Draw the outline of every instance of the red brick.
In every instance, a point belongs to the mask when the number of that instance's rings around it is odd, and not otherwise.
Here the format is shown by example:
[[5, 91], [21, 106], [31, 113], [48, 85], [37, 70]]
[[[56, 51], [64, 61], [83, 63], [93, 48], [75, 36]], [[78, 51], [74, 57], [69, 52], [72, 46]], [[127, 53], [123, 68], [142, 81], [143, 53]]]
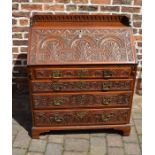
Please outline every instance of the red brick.
[[141, 22], [133, 22], [133, 26], [136, 27], [141, 27]]
[[19, 8], [18, 4], [13, 4], [12, 6], [12, 10], [18, 10], [18, 6]]
[[84, 3], [88, 3], [88, 0], [72, 0], [73, 3], [82, 3], [83, 4]]
[[139, 34], [142, 34], [142, 29], [139, 29]]
[[76, 10], [76, 5], [67, 5], [66, 8], [67, 11], [72, 11]]
[[142, 15], [133, 15], [133, 20], [142, 20]]
[[110, 4], [110, 1], [112, 0], [91, 0], [91, 3], [94, 4]]
[[23, 10], [27, 10], [31, 11], [36, 10], [42, 10], [42, 5], [40, 4], [21, 4], [21, 9]]
[[140, 35], [136, 35], [138, 36], [134, 36], [134, 40], [137, 41], [142, 41], [142, 36]]
[[129, 5], [131, 4], [132, 0], [113, 0], [113, 4], [117, 4], [124, 5], [124, 4]]
[[101, 6], [101, 11], [105, 11], [106, 13], [106, 11], [115, 12], [119, 12], [120, 8], [119, 6]]
[[28, 25], [29, 21], [26, 19], [20, 19], [19, 24], [20, 22], [20, 25], [24, 26]]
[[29, 35], [27, 32], [25, 35], [24, 33], [24, 38], [28, 39]]
[[89, 6], [81, 5], [80, 7], [79, 5], [79, 10], [82, 11], [97, 11], [98, 10], [98, 6]]
[[56, 3], [69, 3], [71, 1], [69, 0], [55, 0]]
[[20, 46], [27, 46], [28, 44], [28, 40], [13, 40], [13, 45]]
[[124, 7], [123, 5], [122, 10], [122, 12], [137, 13], [139, 13], [141, 9], [140, 7]]
[[142, 55], [137, 55], [138, 60], [139, 59], [142, 59]]
[[29, 28], [27, 27], [13, 27], [12, 30], [14, 32], [28, 32]]
[[12, 37], [13, 38], [23, 39], [22, 38], [22, 34], [21, 33], [19, 34], [18, 32], [17, 34], [13, 34]]
[[138, 29], [137, 28], [133, 28], [133, 34], [137, 34], [138, 33]]
[[134, 0], [134, 5], [142, 5], [142, 0]]
[[28, 51], [28, 47], [21, 47], [20, 50], [20, 52], [27, 52]]
[[53, 5], [45, 4], [45, 8], [44, 6], [45, 10], [59, 11], [63, 11], [64, 9], [64, 5]]
[[137, 46], [140, 47], [142, 47], [142, 42], [137, 42]]
[[18, 48], [16, 47], [12, 47], [12, 53], [18, 53]]
[[16, 19], [12, 19], [12, 25], [16, 25], [17, 24], [17, 20]]
[[28, 12], [17, 12], [13, 11], [12, 16], [17, 18], [20, 17], [30, 17], [30, 13]]

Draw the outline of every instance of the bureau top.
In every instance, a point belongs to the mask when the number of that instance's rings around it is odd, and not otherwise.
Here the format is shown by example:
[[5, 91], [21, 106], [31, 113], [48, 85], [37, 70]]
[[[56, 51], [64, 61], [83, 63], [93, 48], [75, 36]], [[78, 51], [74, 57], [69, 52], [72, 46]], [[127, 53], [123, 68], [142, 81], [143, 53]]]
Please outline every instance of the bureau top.
[[61, 15], [41, 14], [39, 15], [34, 15], [31, 19], [31, 23], [29, 39], [28, 65], [59, 65], [82, 64], [131, 64], [136, 63], [134, 45], [132, 31], [129, 25], [129, 20], [127, 17], [119, 15]]

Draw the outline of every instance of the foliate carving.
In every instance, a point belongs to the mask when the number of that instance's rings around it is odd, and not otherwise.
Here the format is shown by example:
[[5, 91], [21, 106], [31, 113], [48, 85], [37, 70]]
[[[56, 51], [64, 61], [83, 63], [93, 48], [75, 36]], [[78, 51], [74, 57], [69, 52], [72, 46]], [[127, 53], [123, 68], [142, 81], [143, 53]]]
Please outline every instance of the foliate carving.
[[98, 90], [102, 91], [113, 90], [131, 90], [133, 82], [131, 81], [133, 80], [126, 81], [128, 80], [121, 80], [113, 81], [115, 80], [101, 81], [67, 81], [69, 82], [58, 80], [60, 81], [54, 82], [55, 81], [49, 82], [33, 82], [32, 85], [32, 90], [35, 92], [43, 92], [50, 91], [55, 92], [60, 91], [94, 91]]
[[132, 93], [110, 93], [106, 94], [102, 93], [104, 94], [72, 94], [64, 95], [64, 94], [57, 96], [59, 95], [43, 95], [45, 96], [37, 95], [33, 95], [33, 102], [34, 108], [45, 108], [54, 107], [58, 108], [65, 107], [87, 107], [106, 106], [119, 106], [121, 105], [126, 106], [130, 105]]
[[94, 69], [75, 69], [77, 70], [71, 69], [59, 70], [58, 68], [57, 70], [51, 69], [47, 69], [41, 68], [43, 69], [37, 69], [35, 70], [35, 74], [36, 78], [89, 78], [87, 77], [96, 78], [109, 78], [124, 77], [128, 77], [130, 76], [131, 68], [116, 68]]
[[127, 123], [129, 116], [129, 110], [125, 109], [121, 109], [123, 110], [94, 110], [76, 111], [66, 111], [68, 112], [63, 111], [59, 111], [43, 112], [34, 112], [35, 125], [38, 126], [50, 126], [67, 125], [72, 125], [97, 124], [110, 124], [114, 123], [116, 124], [123, 123]]
[[52, 64], [68, 63], [72, 64], [80, 62], [88, 63], [92, 63], [115, 62], [133, 62], [134, 60], [132, 52], [133, 52], [131, 46], [129, 29], [123, 28], [125, 29], [93, 29], [81, 29], [83, 30], [75, 29], [32, 29], [32, 38], [31, 42], [29, 60], [28, 64], [49, 64], [54, 63]]

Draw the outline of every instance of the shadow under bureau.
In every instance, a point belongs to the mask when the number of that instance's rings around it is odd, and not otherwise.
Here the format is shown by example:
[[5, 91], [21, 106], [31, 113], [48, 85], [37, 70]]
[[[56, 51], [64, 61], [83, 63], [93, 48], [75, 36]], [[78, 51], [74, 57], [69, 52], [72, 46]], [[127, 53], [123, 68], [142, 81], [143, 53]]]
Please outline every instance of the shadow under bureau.
[[32, 132], [32, 138], [39, 138], [39, 134], [53, 130], [101, 129], [107, 129], [105, 128], [121, 130], [125, 136], [130, 134], [130, 120], [136, 73], [136, 69], [137, 67], [132, 30], [129, 25], [129, 21], [126, 16], [106, 15], [59, 15], [39, 14], [32, 17], [29, 38], [28, 64], [29, 84], [31, 106], [33, 123]]

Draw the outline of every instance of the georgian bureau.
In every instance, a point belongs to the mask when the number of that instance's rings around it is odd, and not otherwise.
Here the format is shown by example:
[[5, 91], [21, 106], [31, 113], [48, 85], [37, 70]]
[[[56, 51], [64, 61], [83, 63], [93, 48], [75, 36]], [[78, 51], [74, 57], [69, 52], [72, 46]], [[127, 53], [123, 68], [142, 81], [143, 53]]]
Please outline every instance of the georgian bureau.
[[89, 129], [103, 129], [107, 128], [121, 130], [125, 136], [130, 134], [130, 119], [137, 66], [132, 31], [128, 18], [124, 16], [108, 15], [59, 15], [39, 14], [32, 17], [29, 37], [28, 68], [31, 106], [33, 123], [32, 132], [32, 138], [38, 138], [41, 133], [53, 130], [66, 130]]

